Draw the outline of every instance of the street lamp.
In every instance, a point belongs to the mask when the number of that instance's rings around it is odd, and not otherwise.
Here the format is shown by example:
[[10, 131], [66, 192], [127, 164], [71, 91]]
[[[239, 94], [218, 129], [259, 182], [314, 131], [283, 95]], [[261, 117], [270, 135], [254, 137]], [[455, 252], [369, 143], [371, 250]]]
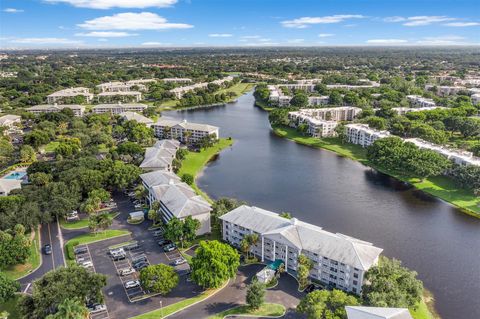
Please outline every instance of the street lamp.
[[161, 318], [163, 318], [163, 303], [161, 299], [160, 301], [161, 314]]

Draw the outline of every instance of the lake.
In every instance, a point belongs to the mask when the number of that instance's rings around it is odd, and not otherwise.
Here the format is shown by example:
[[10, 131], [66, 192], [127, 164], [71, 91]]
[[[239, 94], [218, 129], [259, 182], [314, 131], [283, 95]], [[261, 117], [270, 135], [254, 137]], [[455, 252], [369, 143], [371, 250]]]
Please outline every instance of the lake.
[[246, 201], [250, 204], [280, 213], [285, 211], [302, 220], [320, 226], [329, 231], [342, 233], [368, 241], [384, 249], [384, 255], [400, 259], [405, 266], [416, 270], [427, 288], [432, 291], [436, 299], [436, 307], [443, 319], [480, 319], [480, 220], [462, 213], [453, 206], [356, 162], [339, 156], [329, 151], [310, 148], [276, 136], [270, 129], [267, 112], [255, 107], [252, 92], [240, 97], [237, 102], [222, 106], [181, 111], [163, 112], [166, 116], [219, 126], [221, 137], [234, 137], [235, 143], [231, 148], [225, 150], [207, 166], [198, 180], [198, 186], [214, 198], [231, 197]]

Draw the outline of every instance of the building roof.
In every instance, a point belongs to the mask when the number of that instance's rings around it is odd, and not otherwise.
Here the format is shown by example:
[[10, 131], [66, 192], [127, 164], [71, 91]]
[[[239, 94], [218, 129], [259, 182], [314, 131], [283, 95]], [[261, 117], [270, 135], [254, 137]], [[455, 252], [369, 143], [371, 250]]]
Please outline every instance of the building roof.
[[[147, 105], [139, 103], [112, 103], [110, 104], [99, 104], [94, 106], [93, 109], [102, 109], [109, 108], [107, 109], [126, 108], [140, 108], [144, 109], [148, 107]], [[114, 92], [112, 93], [116, 93], [118, 92]]]
[[276, 241], [282, 242], [291, 246], [302, 250], [306, 250], [355, 267], [364, 270], [368, 270], [374, 263], [383, 250], [374, 246], [371, 243], [363, 241], [338, 233], [332, 233], [324, 230], [320, 227], [300, 221], [295, 218], [289, 220], [279, 216], [278, 214], [254, 207], [243, 205], [220, 217], [221, 219], [252, 230]]
[[175, 158], [176, 152], [179, 147], [179, 142], [174, 140], [163, 140], [155, 143], [153, 147], [146, 148], [144, 159], [140, 165], [141, 168], [145, 168], [168, 169], [171, 165], [174, 158]]
[[173, 119], [165, 118], [161, 118], [153, 125], [160, 126], [177, 127], [189, 130], [195, 130], [211, 132], [218, 130], [218, 127], [206, 124], [194, 123], [188, 122], [185, 120], [182, 121]]
[[21, 120], [21, 117], [16, 115], [6, 114], [8, 115], [1, 116], [0, 119], [0, 126], [10, 125], [11, 124], [15, 122], [17, 122]]
[[42, 111], [57, 110], [59, 111], [65, 108], [71, 109], [74, 110], [84, 110], [85, 106], [77, 104], [39, 104], [41, 105], [37, 105], [27, 108], [26, 109], [26, 110], [31, 111]]
[[140, 175], [140, 177], [145, 184], [150, 188], [154, 186], [163, 184], [167, 184], [172, 180], [176, 182], [180, 182], [180, 178], [175, 174], [171, 172], [167, 171], [166, 171], [156, 170], [158, 171], [154, 171], [146, 173]]
[[76, 87], [72, 88], [69, 88], [57, 91], [47, 96], [50, 97], [64, 97], [80, 95], [89, 96], [93, 96], [93, 94], [89, 92], [89, 89], [84, 87]]
[[134, 120], [138, 122], [138, 123], [149, 124], [153, 124], [154, 122], [153, 120], [138, 113], [129, 111], [127, 111], [119, 114], [120, 116], [129, 121]]
[[102, 92], [97, 95], [100, 96], [110, 96], [121, 95], [130, 96], [128, 95], [135, 96], [140, 95], [143, 93], [136, 91], [118, 91], [112, 92], [108, 91], [106, 92]]
[[200, 215], [211, 211], [211, 205], [200, 196], [195, 193], [192, 188], [185, 183], [181, 182], [177, 182], [170, 180], [168, 184], [159, 185], [152, 187], [153, 194], [156, 199], [162, 202], [162, 203], [172, 214], [174, 216], [178, 218], [183, 218], [190, 216]]
[[4, 178], [0, 179], [0, 192], [6, 194], [7, 196], [10, 192], [11, 191], [15, 189], [20, 189], [22, 181], [21, 180], [11, 179], [2, 179]]
[[410, 312], [405, 308], [390, 308], [374, 307], [352, 306], [346, 306], [347, 318], [350, 319], [412, 319]]

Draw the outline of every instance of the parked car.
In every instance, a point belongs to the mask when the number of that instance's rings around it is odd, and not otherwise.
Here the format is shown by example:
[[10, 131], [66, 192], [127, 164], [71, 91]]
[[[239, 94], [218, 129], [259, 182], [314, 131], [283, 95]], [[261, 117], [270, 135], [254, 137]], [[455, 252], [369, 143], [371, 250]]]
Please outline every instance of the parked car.
[[79, 264], [85, 261], [86, 260], [85, 257], [81, 257], [76, 259], [77, 264]]
[[145, 255], [141, 255], [139, 256], [138, 256], [132, 259], [132, 262], [133, 264], [141, 262], [147, 262], [147, 257]]
[[112, 250], [111, 250], [108, 252], [112, 255], [125, 254], [125, 250], [122, 248], [117, 248]]
[[88, 309], [90, 313], [95, 313], [99, 312], [104, 311], [107, 309], [105, 305], [103, 304], [97, 304], [92, 307], [89, 307]]
[[166, 240], [160, 240], [156, 243], [160, 246], [163, 246], [168, 244], [170, 243]]
[[153, 236], [155, 237], [159, 237], [163, 235], [164, 231], [162, 230], [157, 230], [153, 232]]
[[187, 262], [184, 258], [178, 258], [176, 259], [172, 262], [173, 266], [181, 265]]
[[77, 247], [74, 249], [74, 253], [75, 255], [88, 252], [88, 250], [87, 246], [80, 246], [82, 247]]
[[320, 286], [313, 284], [309, 284], [305, 289], [304, 291], [307, 293], [308, 293], [312, 292], [316, 290], [320, 290], [324, 289]]
[[170, 252], [176, 249], [176, 248], [175, 244], [171, 243], [172, 244], [169, 244], [163, 247], [164, 252]]
[[86, 261], [81, 263], [80, 262], [80, 266], [84, 268], [93, 267], [93, 263], [90, 261]]
[[138, 243], [139, 242], [134, 242], [130, 244], [127, 244], [129, 245], [122, 247], [126, 250], [132, 250], [140, 247]]
[[135, 273], [135, 269], [134, 269], [131, 267], [127, 268], [121, 269], [119, 271], [119, 275], [122, 276], [130, 275], [131, 274]]
[[118, 254], [120, 255], [116, 255], [112, 256], [113, 261], [116, 261], [123, 260], [127, 257], [126, 256], [125, 254]]
[[131, 281], [127, 281], [124, 285], [124, 286], [126, 289], [130, 289], [133, 288], [138, 287], [140, 286], [140, 282], [137, 280], [133, 280]]
[[143, 262], [145, 263], [140, 263], [136, 265], [136, 269], [137, 271], [141, 271], [143, 269], [149, 266], [149, 263]]
[[50, 244], [45, 244], [43, 250], [45, 255], [50, 255], [52, 253], [52, 249]]

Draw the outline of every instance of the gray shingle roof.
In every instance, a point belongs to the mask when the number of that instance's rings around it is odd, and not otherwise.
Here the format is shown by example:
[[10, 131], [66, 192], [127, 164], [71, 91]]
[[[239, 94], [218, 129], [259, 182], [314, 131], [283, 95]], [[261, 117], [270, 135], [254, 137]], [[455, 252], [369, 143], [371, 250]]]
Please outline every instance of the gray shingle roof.
[[332, 233], [324, 230], [320, 227], [300, 221], [295, 218], [289, 220], [281, 217], [278, 214], [254, 207], [250, 207], [244, 205], [220, 217], [221, 219], [252, 230], [276, 241], [282, 242], [298, 249], [306, 250], [355, 267], [364, 270], [368, 270], [374, 263], [383, 250], [374, 246], [371, 243], [363, 241], [338, 233]]
[[119, 114], [120, 116], [124, 118], [128, 121], [134, 120], [138, 122], [139, 123], [147, 124], [151, 124], [155, 122], [151, 119], [135, 112], [127, 111]]
[[374, 307], [352, 306], [346, 306], [347, 315], [348, 319], [412, 319], [409, 310], [405, 308], [390, 308]]
[[145, 184], [149, 187], [152, 187], [158, 185], [164, 184], [168, 184], [170, 180], [173, 180], [177, 182], [180, 182], [180, 178], [175, 174], [171, 172], [167, 171], [162, 171], [158, 170], [160, 171], [156, 171], [145, 173], [140, 175], [140, 177]]
[[174, 158], [175, 158], [176, 152], [179, 147], [179, 142], [174, 140], [162, 140], [156, 142], [153, 147], [146, 148], [144, 159], [140, 165], [141, 168], [145, 168], [168, 169], [171, 165]]

